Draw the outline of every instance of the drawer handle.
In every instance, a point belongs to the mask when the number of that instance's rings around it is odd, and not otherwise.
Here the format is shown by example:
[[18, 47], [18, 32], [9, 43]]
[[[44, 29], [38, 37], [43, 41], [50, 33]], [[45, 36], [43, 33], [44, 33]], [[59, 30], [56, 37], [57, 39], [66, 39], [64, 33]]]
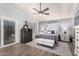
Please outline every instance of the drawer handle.
[[77, 48], [78, 50], [78, 47]]
[[77, 33], [78, 33], [78, 32], [77, 31]]
[[77, 40], [78, 42], [78, 39]]

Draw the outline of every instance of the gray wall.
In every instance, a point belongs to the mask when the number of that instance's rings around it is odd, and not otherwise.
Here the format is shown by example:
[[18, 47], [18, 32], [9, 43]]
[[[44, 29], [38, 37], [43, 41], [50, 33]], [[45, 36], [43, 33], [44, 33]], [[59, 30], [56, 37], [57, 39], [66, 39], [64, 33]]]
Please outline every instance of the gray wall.
[[73, 15], [74, 13], [74, 26], [75, 26], [79, 25], [79, 5], [78, 3], [75, 9]]
[[76, 14], [73, 16], [75, 16], [74, 19], [74, 24], [75, 26], [79, 25], [79, 9], [77, 9]]
[[[60, 31], [59, 29], [60, 33], [62, 30], [62, 26], [66, 27], [67, 28], [69, 32], [72, 37], [74, 36], [73, 33], [73, 23], [72, 18], [63, 18], [65, 19], [61, 19], [55, 20], [45, 21], [39, 22], [39, 29], [40, 29], [40, 27], [44, 24], [55, 23], [59, 23], [60, 25]], [[39, 30], [39, 31], [40, 31], [40, 30]]]
[[75, 17], [74, 24], [75, 26], [79, 25], [79, 15]]

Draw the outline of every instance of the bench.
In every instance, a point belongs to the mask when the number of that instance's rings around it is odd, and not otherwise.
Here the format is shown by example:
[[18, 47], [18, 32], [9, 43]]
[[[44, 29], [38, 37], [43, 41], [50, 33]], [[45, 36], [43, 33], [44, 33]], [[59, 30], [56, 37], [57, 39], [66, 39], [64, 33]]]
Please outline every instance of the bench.
[[47, 39], [41, 38], [37, 38], [36, 40], [37, 44], [46, 45], [44, 46], [54, 47], [55, 43], [55, 40]]

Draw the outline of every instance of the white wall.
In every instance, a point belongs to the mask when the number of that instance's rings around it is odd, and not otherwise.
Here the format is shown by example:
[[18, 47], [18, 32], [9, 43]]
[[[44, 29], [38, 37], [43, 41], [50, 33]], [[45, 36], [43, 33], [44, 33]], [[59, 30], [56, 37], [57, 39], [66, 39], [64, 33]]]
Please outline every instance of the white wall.
[[4, 3], [0, 4], [0, 18], [13, 19], [17, 21], [16, 25], [17, 24], [16, 28], [17, 26], [17, 34], [16, 38], [17, 38], [16, 42], [20, 42], [20, 34], [21, 32], [20, 31], [23, 25], [24, 25], [24, 21], [28, 21], [27, 20], [32, 23], [36, 23], [34, 22], [33, 22], [32, 18], [27, 14], [25, 13], [21, 10], [15, 5], [11, 3], [12, 4], [8, 3]]

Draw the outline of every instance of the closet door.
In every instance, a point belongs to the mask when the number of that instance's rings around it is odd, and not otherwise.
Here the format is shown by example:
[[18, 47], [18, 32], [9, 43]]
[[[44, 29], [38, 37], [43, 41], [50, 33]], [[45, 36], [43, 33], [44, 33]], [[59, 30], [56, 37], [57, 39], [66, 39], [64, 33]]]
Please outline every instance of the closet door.
[[3, 26], [4, 30], [4, 36], [3, 37], [4, 41], [4, 45], [10, 44], [15, 42], [15, 22], [13, 21], [8, 20], [4, 20], [3, 23], [4, 28]]

